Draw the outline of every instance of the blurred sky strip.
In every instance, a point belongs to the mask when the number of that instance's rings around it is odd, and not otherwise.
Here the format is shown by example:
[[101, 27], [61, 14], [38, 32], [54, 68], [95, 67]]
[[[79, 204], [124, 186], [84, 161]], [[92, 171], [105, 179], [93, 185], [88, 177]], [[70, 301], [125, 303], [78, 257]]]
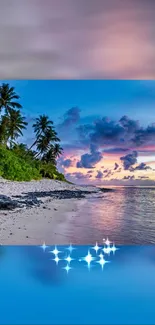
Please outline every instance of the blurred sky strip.
[[109, 79], [155, 79], [155, 0], [149, 0], [62, 0], [0, 0], [0, 73], [1, 79], [36, 78], [45, 79], [49, 78], [54, 79], [96, 79], [100, 78]]

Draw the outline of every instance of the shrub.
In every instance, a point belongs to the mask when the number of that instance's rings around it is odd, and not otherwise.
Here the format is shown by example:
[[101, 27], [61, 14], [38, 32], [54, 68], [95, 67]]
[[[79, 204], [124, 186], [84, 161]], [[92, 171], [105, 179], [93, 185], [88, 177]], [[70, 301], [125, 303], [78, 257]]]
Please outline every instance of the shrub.
[[39, 171], [40, 170], [35, 167], [29, 163], [23, 158], [19, 157], [16, 153], [4, 147], [0, 147], [0, 175], [4, 178], [9, 180], [20, 181], [29, 181], [33, 179], [37, 180], [41, 178], [41, 176]]
[[54, 180], [66, 181], [64, 176], [63, 174], [58, 172], [55, 166], [51, 163], [41, 163], [40, 168], [40, 174], [41, 174], [43, 178], [56, 179]]

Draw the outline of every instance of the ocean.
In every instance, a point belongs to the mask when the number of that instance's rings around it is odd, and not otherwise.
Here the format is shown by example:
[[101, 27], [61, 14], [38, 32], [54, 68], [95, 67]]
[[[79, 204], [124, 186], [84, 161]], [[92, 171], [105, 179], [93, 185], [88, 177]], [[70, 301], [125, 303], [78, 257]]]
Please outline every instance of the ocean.
[[80, 203], [78, 211], [74, 217], [70, 219], [69, 225], [67, 225], [64, 235], [72, 242], [79, 244], [91, 244], [97, 241], [97, 242], [102, 243], [104, 238], [109, 238], [117, 244], [125, 245], [130, 244], [142, 245], [155, 244], [155, 188], [153, 187], [148, 188], [142, 187], [118, 187], [105, 193], [98, 198], [90, 198]]

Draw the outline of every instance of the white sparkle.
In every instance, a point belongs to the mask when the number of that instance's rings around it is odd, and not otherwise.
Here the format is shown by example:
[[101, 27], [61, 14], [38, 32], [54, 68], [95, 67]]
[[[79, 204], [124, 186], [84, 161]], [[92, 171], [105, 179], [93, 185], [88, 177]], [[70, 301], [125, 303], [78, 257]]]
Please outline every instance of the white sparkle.
[[48, 246], [46, 246], [45, 241], [42, 246], [39, 246], [43, 249], [44, 253], [47, 247], [48, 249]]
[[104, 265], [109, 262], [105, 260], [104, 257], [101, 257], [99, 261], [95, 262], [98, 263], [101, 265], [102, 271], [104, 266]]
[[104, 257], [102, 253], [101, 252], [99, 256], [100, 258], [101, 259]]
[[112, 251], [114, 255], [116, 251], [117, 250], [119, 249], [117, 248], [116, 247], [114, 243], [113, 242], [113, 246], [111, 247], [111, 251]]
[[70, 264], [71, 261], [73, 260], [70, 256], [70, 255], [66, 258], [64, 259]]
[[71, 268], [67, 263], [66, 267], [62, 268], [66, 270], [67, 274], [68, 274], [68, 273]]
[[109, 246], [105, 247], [103, 249], [104, 254], [110, 255], [111, 251], [111, 247]]
[[107, 241], [106, 239], [105, 243], [108, 247], [111, 243], [107, 237]]
[[71, 243], [69, 247], [67, 247], [67, 251], [68, 249], [70, 253], [71, 254], [74, 249], [75, 249], [72, 245]]
[[55, 245], [55, 249], [52, 251], [49, 252], [52, 253], [56, 256], [61, 252], [59, 251], [58, 250], [56, 246]]
[[56, 255], [54, 259], [53, 259], [56, 263], [58, 266], [58, 263], [61, 259]]
[[96, 244], [94, 247], [91, 248], [94, 249], [96, 252], [97, 255], [98, 250], [102, 249], [101, 248], [100, 246], [99, 248], [97, 241]]
[[88, 250], [88, 254], [82, 259], [87, 262], [88, 268], [89, 269], [90, 269], [90, 265], [91, 263], [95, 258], [94, 259]]

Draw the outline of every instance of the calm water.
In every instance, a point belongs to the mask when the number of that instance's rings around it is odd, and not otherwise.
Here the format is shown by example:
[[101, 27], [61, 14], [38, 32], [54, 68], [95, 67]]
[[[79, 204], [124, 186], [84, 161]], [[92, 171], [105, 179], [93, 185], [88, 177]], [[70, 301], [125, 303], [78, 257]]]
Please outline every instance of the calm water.
[[[83, 246], [78, 247], [71, 253], [74, 259], [71, 263], [72, 269], [67, 273], [63, 268], [66, 264], [62, 259], [57, 266], [50, 251], [53, 247], [48, 248], [45, 252], [39, 247], [8, 247], [0, 247], [0, 287], [1, 295], [0, 302], [0, 324], [90, 324], [155, 324], [155, 246], [123, 246], [117, 251], [115, 255], [110, 257], [111, 263], [105, 265], [102, 272], [100, 265], [93, 260], [92, 267], [89, 271], [84, 261], [80, 262], [79, 257], [85, 256], [88, 252], [89, 247]], [[61, 251], [60, 258], [66, 257], [66, 247], [58, 247]], [[94, 256], [97, 253], [90, 251]]]
[[94, 198], [90, 199], [80, 207], [80, 211], [75, 217], [71, 218], [69, 229], [66, 229], [66, 237], [72, 242], [78, 244], [89, 244], [97, 241], [102, 242], [103, 238], [108, 237], [113, 240], [118, 244], [155, 244], [155, 188], [139, 188], [124, 187], [120, 188], [116, 188], [112, 191], [103, 194], [103, 198]]

